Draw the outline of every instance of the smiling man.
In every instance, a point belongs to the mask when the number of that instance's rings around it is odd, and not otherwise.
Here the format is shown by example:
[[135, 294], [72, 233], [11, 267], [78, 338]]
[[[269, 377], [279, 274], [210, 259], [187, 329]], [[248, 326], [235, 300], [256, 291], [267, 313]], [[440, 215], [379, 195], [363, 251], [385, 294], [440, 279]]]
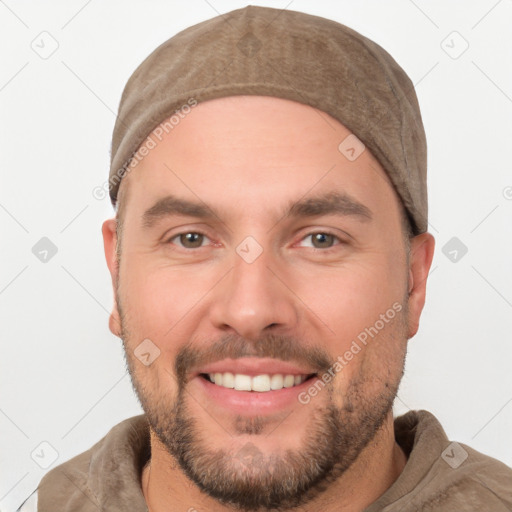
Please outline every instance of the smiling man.
[[39, 511], [231, 511], [238, 510], [369, 511], [510, 510], [512, 469], [462, 444], [450, 443], [437, 419], [426, 411], [413, 411], [394, 420], [392, 406], [403, 372], [408, 340], [417, 333], [435, 241], [427, 231], [426, 142], [414, 88], [403, 70], [381, 47], [341, 24], [305, 14], [250, 6], [189, 28], [160, 46], [132, 75], [123, 93], [113, 137], [110, 194], [118, 215], [103, 224], [105, 253], [116, 297], [109, 328], [122, 339], [132, 382], [145, 414], [120, 423], [91, 449], [47, 473], [38, 489]]

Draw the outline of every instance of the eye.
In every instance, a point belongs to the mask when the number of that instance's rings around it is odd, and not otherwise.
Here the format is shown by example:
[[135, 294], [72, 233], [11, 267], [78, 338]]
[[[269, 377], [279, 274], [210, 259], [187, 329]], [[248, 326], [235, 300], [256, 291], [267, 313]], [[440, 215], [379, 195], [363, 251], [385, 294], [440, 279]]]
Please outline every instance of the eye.
[[301, 240], [304, 241], [310, 239], [312, 244], [306, 245], [308, 247], [312, 247], [316, 249], [328, 249], [338, 244], [334, 243], [337, 241], [340, 243], [342, 243], [340, 239], [336, 235], [326, 232], [314, 232], [316, 233], [311, 233]]
[[168, 243], [173, 243], [186, 249], [191, 249], [198, 248], [202, 247], [204, 241], [209, 239], [204, 234], [196, 232], [186, 232], [174, 236], [168, 240]]

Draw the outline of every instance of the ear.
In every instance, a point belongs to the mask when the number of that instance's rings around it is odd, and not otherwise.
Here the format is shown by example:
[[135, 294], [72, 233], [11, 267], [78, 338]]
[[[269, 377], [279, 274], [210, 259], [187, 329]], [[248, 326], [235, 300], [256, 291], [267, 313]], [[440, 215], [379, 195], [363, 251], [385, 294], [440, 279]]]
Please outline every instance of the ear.
[[415, 237], [411, 241], [411, 246], [409, 266], [409, 275], [408, 324], [408, 337], [411, 338], [418, 332], [420, 318], [425, 302], [427, 279], [433, 258], [435, 245], [435, 238], [429, 233], [424, 233]]
[[107, 265], [111, 275], [114, 294], [114, 302], [112, 311], [109, 320], [109, 328], [113, 334], [119, 337], [121, 336], [121, 321], [117, 301], [116, 287], [118, 279], [119, 269], [118, 261], [116, 251], [117, 239], [116, 230], [117, 222], [115, 218], [104, 221], [102, 227], [102, 231], [104, 246], [104, 251]]

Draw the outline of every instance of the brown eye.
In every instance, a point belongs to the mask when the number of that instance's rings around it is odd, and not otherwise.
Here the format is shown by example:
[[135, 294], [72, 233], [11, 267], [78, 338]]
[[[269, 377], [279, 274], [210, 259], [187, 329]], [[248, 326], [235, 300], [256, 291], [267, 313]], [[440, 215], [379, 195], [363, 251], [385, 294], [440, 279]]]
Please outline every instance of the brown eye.
[[313, 247], [320, 249], [329, 248], [333, 246], [336, 238], [338, 238], [333, 235], [328, 233], [318, 233], [314, 233], [310, 235], [312, 242]]
[[173, 238], [172, 240], [179, 239], [179, 245], [185, 248], [190, 249], [202, 247], [205, 237], [202, 233], [188, 232], [190, 233], [183, 233]]

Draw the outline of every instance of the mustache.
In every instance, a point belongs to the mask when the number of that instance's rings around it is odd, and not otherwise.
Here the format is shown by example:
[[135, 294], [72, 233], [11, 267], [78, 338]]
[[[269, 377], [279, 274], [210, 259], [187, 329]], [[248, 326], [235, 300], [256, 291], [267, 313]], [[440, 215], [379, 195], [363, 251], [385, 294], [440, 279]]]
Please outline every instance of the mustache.
[[305, 344], [293, 337], [268, 333], [255, 340], [249, 340], [233, 334], [228, 334], [206, 347], [196, 347], [191, 342], [180, 349], [175, 360], [175, 373], [181, 386], [185, 383], [188, 375], [197, 368], [226, 358], [235, 359], [246, 357], [252, 357], [271, 358], [286, 361], [292, 361], [303, 365], [316, 373], [327, 371], [332, 364], [332, 359], [324, 349]]

